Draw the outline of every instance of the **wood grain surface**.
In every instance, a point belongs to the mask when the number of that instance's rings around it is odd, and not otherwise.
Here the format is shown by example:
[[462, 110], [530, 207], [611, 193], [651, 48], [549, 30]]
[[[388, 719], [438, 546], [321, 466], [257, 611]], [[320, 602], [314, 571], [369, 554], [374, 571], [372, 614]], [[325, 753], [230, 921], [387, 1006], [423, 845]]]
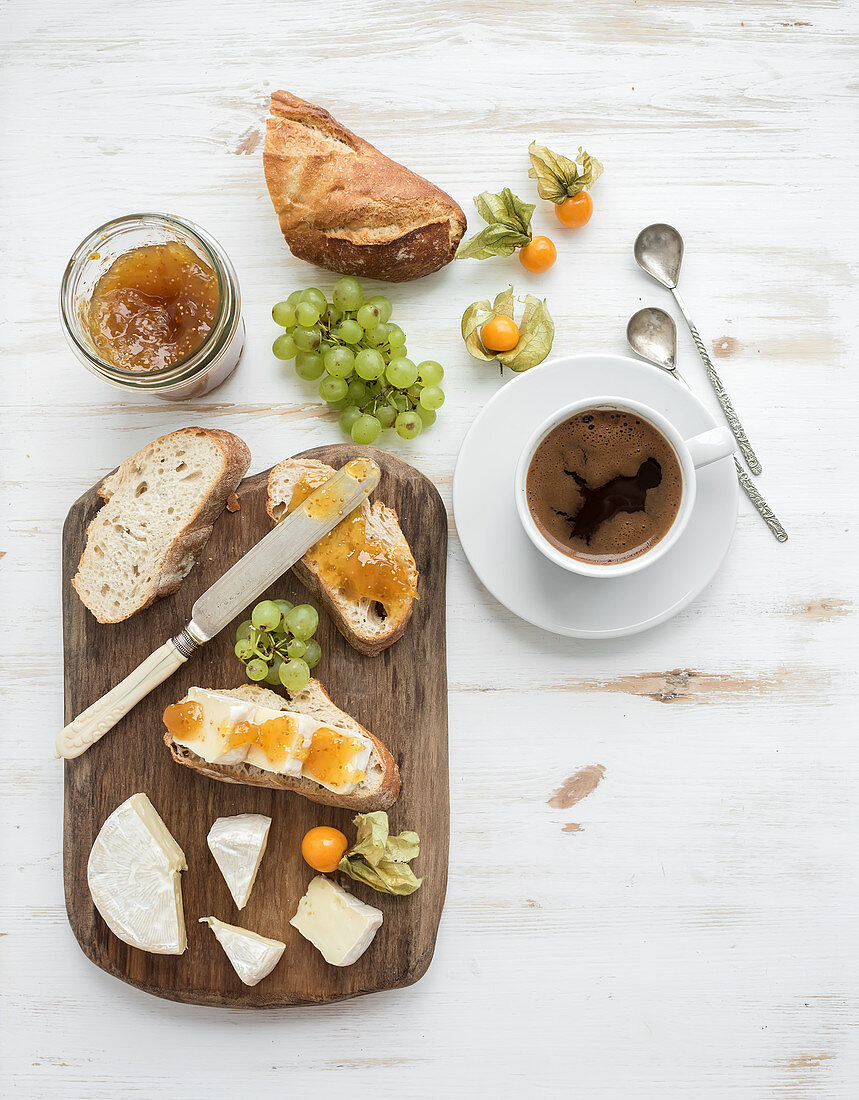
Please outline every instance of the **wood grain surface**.
[[[215, 1006], [264, 1007], [323, 1003], [412, 984], [423, 976], [431, 960], [446, 889], [449, 821], [445, 641], [446, 524], [443, 504], [430, 481], [402, 460], [374, 448], [334, 445], [302, 453], [339, 468], [358, 453], [369, 453], [382, 465], [382, 479], [374, 497], [396, 510], [420, 571], [419, 596], [406, 635], [376, 658], [363, 657], [348, 645], [323, 611], [317, 635], [324, 655], [314, 673], [337, 704], [382, 740], [397, 761], [404, 788], [388, 814], [393, 832], [414, 828], [421, 838], [421, 854], [414, 869], [426, 878], [419, 892], [408, 898], [386, 897], [361, 884], [345, 883], [355, 894], [383, 911], [384, 921], [370, 948], [352, 967], [334, 968], [288, 922], [314, 873], [300, 857], [301, 837], [315, 825], [330, 824], [352, 838], [354, 812], [318, 805], [295, 794], [216, 782], [175, 764], [163, 742], [162, 712], [194, 685], [217, 690], [247, 682], [233, 649], [236, 628], [244, 613], [139, 704], [93, 748], [65, 765], [64, 878], [69, 921], [84, 953], [102, 969], [150, 993], [178, 1001]], [[190, 618], [192, 602], [273, 526], [265, 511], [267, 471], [244, 480], [237, 490], [239, 510], [221, 514], [200, 560], [180, 590], [121, 624], [100, 625], [85, 608], [71, 586], [90, 521], [102, 503], [95, 485], [74, 504], [65, 523], [63, 548], [64, 590], [65, 709], [67, 722], [100, 697]], [[181, 876], [189, 947], [182, 957], [156, 955], [131, 948], [111, 933], [96, 910], [87, 887], [86, 863], [97, 832], [113, 809], [137, 790], [147, 794], [185, 853], [189, 869]], [[239, 913], [206, 844], [206, 835], [216, 818], [244, 813], [265, 814], [272, 819], [267, 848], [248, 905]], [[197, 921], [208, 914], [287, 943], [281, 963], [258, 986], [246, 987], [239, 979], [210, 929]], [[308, 593], [290, 571], [266, 595], [306, 603]]]
[[[1, 5], [0, 290], [3, 653], [0, 796], [0, 961], [3, 967], [2, 1065], [14, 1095], [65, 1100], [271, 1098], [574, 1097], [578, 1100], [854, 1100], [859, 1071], [856, 939], [859, 740], [855, 733], [859, 643], [856, 582], [857, 256], [859, 6], [851, 0], [490, 0], [344, 0], [335, 10], [312, 0], [146, 0], [124, 6], [102, 0]], [[467, 357], [458, 330], [464, 307], [509, 285], [547, 298], [556, 324], [555, 353], [626, 352], [626, 320], [643, 305], [663, 306], [678, 321], [678, 366], [710, 409], [718, 414], [693, 344], [669, 296], [635, 267], [631, 245], [645, 224], [667, 220], [685, 235], [682, 292], [765, 468], [758, 484], [791, 533], [780, 548], [744, 499], [727, 562], [699, 599], [669, 623], [635, 638], [597, 644], [551, 637], [507, 614], [470, 572], [450, 518], [448, 605], [451, 813], [450, 881], [433, 964], [417, 987], [320, 1007], [248, 1012], [166, 1003], [113, 979], [84, 959], [67, 924], [62, 887], [62, 771], [51, 750], [62, 721], [61, 524], [72, 502], [101, 476], [154, 437], [193, 422], [233, 430], [250, 442], [254, 471], [341, 436], [313, 389], [271, 358], [271, 305], [295, 288], [334, 280], [288, 254], [266, 192], [260, 158], [267, 94], [281, 86], [326, 107], [347, 126], [452, 194], [476, 229], [473, 195], [507, 186], [536, 206], [534, 228], [554, 238], [559, 260], [545, 276], [530, 276], [515, 259], [460, 263], [390, 292], [412, 356], [443, 362], [448, 399], [432, 429], [413, 442], [383, 441], [434, 481], [448, 508], [456, 451], [473, 418], [505, 379]], [[64, 344], [55, 309], [62, 268], [79, 241], [110, 217], [142, 209], [166, 210], [196, 220], [223, 243], [239, 272], [248, 337], [240, 368], [223, 387], [190, 406], [127, 397], [82, 370]], [[528, 178], [527, 144], [533, 139], [566, 153], [583, 145], [606, 164], [587, 228], [563, 232]]]

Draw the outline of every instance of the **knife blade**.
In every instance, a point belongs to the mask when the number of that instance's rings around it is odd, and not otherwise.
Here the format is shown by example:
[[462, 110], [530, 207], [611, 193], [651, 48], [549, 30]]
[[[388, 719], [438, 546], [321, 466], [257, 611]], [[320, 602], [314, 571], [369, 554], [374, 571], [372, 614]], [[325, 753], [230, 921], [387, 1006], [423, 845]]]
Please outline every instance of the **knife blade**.
[[68, 759], [79, 756], [111, 729], [138, 702], [173, 673], [201, 646], [212, 638], [346, 516], [363, 503], [378, 485], [380, 474], [379, 466], [371, 459], [359, 458], [350, 461], [317, 489], [300, 505], [286, 516], [198, 598], [193, 606], [191, 619], [180, 632], [152, 654], [127, 677], [65, 727], [57, 739], [56, 755]]

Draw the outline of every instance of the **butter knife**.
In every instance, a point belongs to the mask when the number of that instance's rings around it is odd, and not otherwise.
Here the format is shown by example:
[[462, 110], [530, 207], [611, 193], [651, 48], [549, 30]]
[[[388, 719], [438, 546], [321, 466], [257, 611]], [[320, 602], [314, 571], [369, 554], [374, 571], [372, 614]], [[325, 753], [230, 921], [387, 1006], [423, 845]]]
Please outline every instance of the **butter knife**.
[[346, 516], [363, 503], [380, 482], [380, 468], [371, 459], [352, 459], [258, 542], [194, 603], [190, 620], [179, 633], [154, 652], [123, 680], [66, 726], [57, 739], [56, 755], [68, 759], [78, 757], [110, 730], [143, 698], [178, 669], [195, 651], [212, 638]]

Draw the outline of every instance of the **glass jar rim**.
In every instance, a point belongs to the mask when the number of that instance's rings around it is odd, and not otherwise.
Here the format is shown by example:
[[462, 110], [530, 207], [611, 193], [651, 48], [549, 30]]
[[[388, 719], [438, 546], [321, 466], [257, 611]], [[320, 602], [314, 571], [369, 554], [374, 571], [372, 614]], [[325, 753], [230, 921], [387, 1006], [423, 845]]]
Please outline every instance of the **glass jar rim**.
[[[93, 372], [116, 384], [142, 389], [157, 389], [187, 381], [223, 350], [232, 338], [240, 317], [238, 284], [232, 264], [220, 244], [202, 228], [187, 219], [157, 211], [146, 211], [119, 216], [112, 219], [93, 230], [74, 250], [65, 268], [60, 287], [60, 316], [66, 337], [79, 357]], [[130, 371], [117, 367], [94, 354], [81, 340], [76, 329], [78, 318], [72, 284], [73, 278], [98, 245], [113, 233], [132, 226], [136, 223], [157, 224], [166, 228], [174, 225], [193, 239], [210, 260], [218, 282], [218, 311], [211, 327], [198, 347], [175, 363], [150, 371]]]

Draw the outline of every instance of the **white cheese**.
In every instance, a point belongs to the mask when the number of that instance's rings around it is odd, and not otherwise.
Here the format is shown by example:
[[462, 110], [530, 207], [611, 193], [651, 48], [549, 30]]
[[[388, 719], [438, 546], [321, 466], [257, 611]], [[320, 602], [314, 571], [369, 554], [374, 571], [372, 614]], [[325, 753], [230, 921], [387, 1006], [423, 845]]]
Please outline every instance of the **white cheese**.
[[186, 948], [186, 932], [183, 911], [180, 874], [187, 866], [184, 854], [145, 794], [137, 793], [118, 806], [103, 824], [92, 847], [87, 866], [88, 884], [95, 906], [113, 933], [133, 947], [159, 954], [182, 954]]
[[228, 886], [238, 908], [243, 909], [247, 903], [266, 847], [271, 819], [265, 815], [253, 814], [243, 814], [235, 816], [218, 818], [210, 829], [207, 838], [208, 846]]
[[208, 923], [225, 952], [236, 973], [244, 984], [253, 987], [269, 974], [277, 964], [281, 957], [286, 945], [278, 940], [267, 938], [245, 929], [227, 924], [212, 916], [200, 918], [200, 923]]
[[383, 920], [383, 912], [364, 903], [322, 874], [312, 880], [290, 923], [321, 952], [327, 962], [335, 966], [347, 966], [352, 964], [367, 950]]

